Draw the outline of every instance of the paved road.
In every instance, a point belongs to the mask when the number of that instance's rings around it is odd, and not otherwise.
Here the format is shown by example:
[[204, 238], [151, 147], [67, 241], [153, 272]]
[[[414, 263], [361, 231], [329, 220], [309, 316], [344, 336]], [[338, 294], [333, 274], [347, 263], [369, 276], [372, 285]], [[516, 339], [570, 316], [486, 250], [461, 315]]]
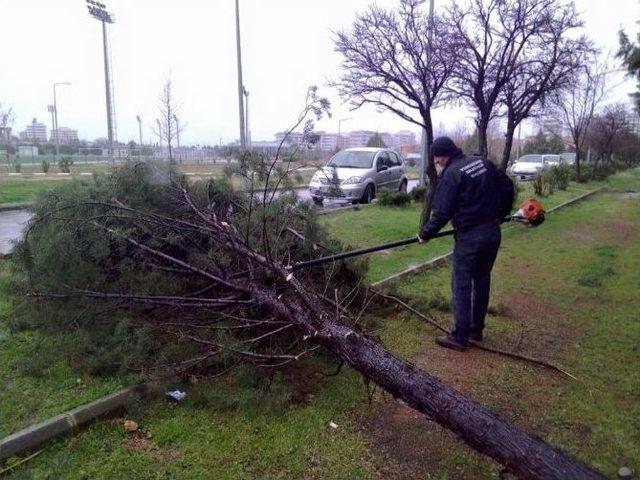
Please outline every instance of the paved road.
[[19, 240], [21, 237], [28, 221], [32, 214], [26, 210], [11, 210], [0, 212], [0, 254], [9, 254], [13, 248], [13, 242]]
[[[12, 242], [19, 240], [21, 237], [27, 222], [32, 214], [27, 210], [10, 210], [6, 211], [0, 211], [0, 254], [5, 254], [10, 253], [13, 247]], [[330, 209], [345, 206], [346, 202], [338, 200], [325, 201], [324, 209]], [[312, 200], [308, 189], [300, 189], [296, 191], [301, 200]], [[418, 180], [409, 180], [408, 185], [408, 191], [412, 190], [417, 184]]]

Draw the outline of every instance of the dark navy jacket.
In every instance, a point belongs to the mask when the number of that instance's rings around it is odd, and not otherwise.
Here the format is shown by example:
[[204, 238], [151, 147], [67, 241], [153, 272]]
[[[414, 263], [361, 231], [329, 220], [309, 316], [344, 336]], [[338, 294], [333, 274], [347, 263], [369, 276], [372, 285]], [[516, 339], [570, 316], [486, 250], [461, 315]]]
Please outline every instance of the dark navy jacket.
[[477, 157], [467, 157], [459, 150], [450, 160], [438, 180], [430, 220], [423, 225], [420, 235], [423, 239], [429, 239], [434, 235], [451, 220], [453, 227], [457, 230], [463, 231], [478, 225], [495, 221], [508, 215], [511, 209], [514, 193], [513, 184], [509, 178], [491, 162], [483, 158]]

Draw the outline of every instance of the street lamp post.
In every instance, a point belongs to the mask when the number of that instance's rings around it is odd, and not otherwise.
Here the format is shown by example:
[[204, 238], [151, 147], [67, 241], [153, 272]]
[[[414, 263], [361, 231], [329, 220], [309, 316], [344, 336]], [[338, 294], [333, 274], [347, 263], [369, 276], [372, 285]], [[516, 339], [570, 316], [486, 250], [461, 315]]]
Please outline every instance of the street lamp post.
[[142, 119], [140, 115], [136, 115], [136, 119], [139, 125], [139, 145], [141, 146], [143, 145], [142, 128]]
[[341, 135], [341, 124], [343, 121], [347, 121], [352, 119], [352, 117], [349, 117], [345, 118], [339, 119], [338, 124], [338, 131], [337, 146], [339, 150], [342, 146]]
[[91, 17], [101, 22], [102, 26], [105, 82], [106, 97], [107, 119], [109, 159], [113, 163], [113, 149], [114, 133], [112, 113], [113, 113], [113, 105], [111, 95], [111, 83], [109, 67], [109, 60], [106, 24], [114, 24], [113, 15], [107, 11], [105, 5], [99, 2], [91, 0], [86, 0], [89, 13]]
[[56, 88], [59, 85], [71, 85], [70, 82], [57, 82], [53, 84], [53, 93], [54, 101], [53, 108], [54, 128], [55, 136], [54, 134], [55, 148], [55, 152], [56, 158], [59, 154], [59, 135], [58, 116]]

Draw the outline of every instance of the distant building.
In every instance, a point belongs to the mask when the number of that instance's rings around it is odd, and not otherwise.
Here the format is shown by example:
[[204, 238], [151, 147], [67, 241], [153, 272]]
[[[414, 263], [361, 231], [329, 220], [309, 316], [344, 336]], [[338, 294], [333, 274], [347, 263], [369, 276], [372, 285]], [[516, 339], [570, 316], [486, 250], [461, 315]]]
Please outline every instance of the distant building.
[[411, 131], [407, 130], [403, 130], [393, 134], [393, 140], [392, 144], [393, 148], [400, 150], [402, 146], [403, 147], [408, 147], [413, 146], [417, 144], [416, 139], [415, 133]]
[[339, 145], [338, 138], [338, 134], [335, 133], [317, 132], [319, 136], [319, 140], [317, 144], [317, 148], [322, 151], [331, 152], [337, 149]]
[[292, 145], [298, 145], [302, 143], [304, 137], [303, 133], [296, 132], [292, 132], [287, 135], [287, 132], [279, 132], [275, 134], [276, 142], [280, 143], [286, 138], [285, 144]]
[[366, 146], [369, 141], [375, 133], [372, 131], [358, 130], [347, 133], [347, 145], [349, 148], [362, 147]]
[[52, 142], [56, 142], [56, 135], [57, 137], [57, 142], [61, 144], [66, 144], [78, 142], [77, 130], [74, 130], [67, 127], [59, 127], [56, 131], [56, 129], [51, 130], [50, 141]]
[[38, 156], [39, 152], [39, 150], [37, 146], [31, 145], [22, 145], [18, 146], [18, 156], [21, 157], [31, 157]]
[[47, 129], [45, 124], [38, 122], [36, 118], [34, 118], [31, 124], [27, 125], [26, 129], [19, 134], [21, 141], [30, 142], [47, 142]]

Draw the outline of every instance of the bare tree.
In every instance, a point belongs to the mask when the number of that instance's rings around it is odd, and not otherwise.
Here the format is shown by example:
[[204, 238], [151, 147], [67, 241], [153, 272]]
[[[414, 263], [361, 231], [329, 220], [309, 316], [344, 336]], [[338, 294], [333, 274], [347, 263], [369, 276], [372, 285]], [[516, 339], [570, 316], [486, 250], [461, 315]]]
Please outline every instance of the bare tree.
[[479, 153], [488, 156], [487, 131], [490, 121], [498, 115], [500, 95], [514, 76], [520, 74], [523, 66], [521, 60], [536, 41], [540, 41], [540, 33], [548, 30], [550, 21], [556, 17], [555, 10], [562, 9], [559, 0], [469, 0], [463, 4], [456, 3], [448, 9], [446, 15], [448, 27], [456, 37], [455, 44], [459, 52], [459, 58], [455, 68], [451, 88], [452, 93], [460, 97], [462, 101], [475, 108]]
[[184, 130], [184, 125], [180, 125], [175, 120], [180, 112], [180, 106], [176, 102], [172, 88], [172, 81], [169, 76], [164, 84], [162, 92], [159, 98], [159, 112], [160, 116], [157, 121], [157, 127], [152, 127], [154, 132], [160, 139], [165, 141], [167, 145], [169, 158], [170, 162], [174, 163], [172, 145], [174, 140], [178, 140], [180, 133]]
[[523, 120], [541, 111], [544, 106], [544, 102], [550, 93], [561, 88], [570, 81], [585, 59], [585, 55], [591, 50], [590, 43], [585, 37], [573, 38], [569, 36], [572, 31], [582, 26], [582, 22], [578, 18], [573, 4], [558, 5], [554, 0], [543, 5], [542, 10], [539, 14], [535, 32], [530, 41], [525, 53], [519, 60], [511, 78], [507, 81], [499, 98], [499, 103], [504, 107], [506, 120], [506, 137], [500, 166], [502, 170], [506, 170], [511, 153], [515, 129]]
[[10, 149], [11, 137], [11, 128], [15, 119], [15, 115], [13, 111], [12, 107], [4, 107], [0, 102], [0, 138], [4, 139], [6, 146], [6, 154], [7, 162], [9, 162]]
[[597, 59], [594, 54], [588, 59], [580, 70], [563, 89], [556, 92], [550, 105], [552, 107], [550, 111], [551, 115], [560, 117], [570, 134], [576, 155], [575, 161], [577, 181], [581, 181], [580, 163], [590, 125], [598, 106], [606, 96], [606, 87], [607, 63]]
[[[452, 72], [456, 57], [456, 49], [451, 49], [451, 36], [437, 15], [433, 16], [432, 23], [422, 8], [423, 0], [400, 0], [399, 10], [386, 10], [372, 5], [363, 13], [359, 14], [349, 30], [338, 32], [335, 42], [336, 50], [344, 56], [341, 64], [342, 74], [336, 84], [341, 95], [349, 100], [354, 110], [368, 104], [394, 113], [403, 119], [425, 129], [427, 147], [433, 143], [433, 129], [431, 111], [444, 100], [442, 94]], [[436, 175], [433, 159], [429, 158], [427, 172], [431, 185], [435, 185]]]
[[614, 155], [619, 154], [625, 149], [624, 146], [628, 138], [633, 136], [630, 120], [630, 113], [625, 105], [621, 103], [607, 105], [599, 115], [595, 116], [589, 128], [588, 135], [592, 146], [596, 153], [593, 168], [595, 173], [599, 163], [605, 165], [613, 159]]
[[458, 121], [452, 128], [448, 129], [447, 134], [457, 145], [462, 145], [472, 133], [473, 131], [472, 129], [466, 121]]

